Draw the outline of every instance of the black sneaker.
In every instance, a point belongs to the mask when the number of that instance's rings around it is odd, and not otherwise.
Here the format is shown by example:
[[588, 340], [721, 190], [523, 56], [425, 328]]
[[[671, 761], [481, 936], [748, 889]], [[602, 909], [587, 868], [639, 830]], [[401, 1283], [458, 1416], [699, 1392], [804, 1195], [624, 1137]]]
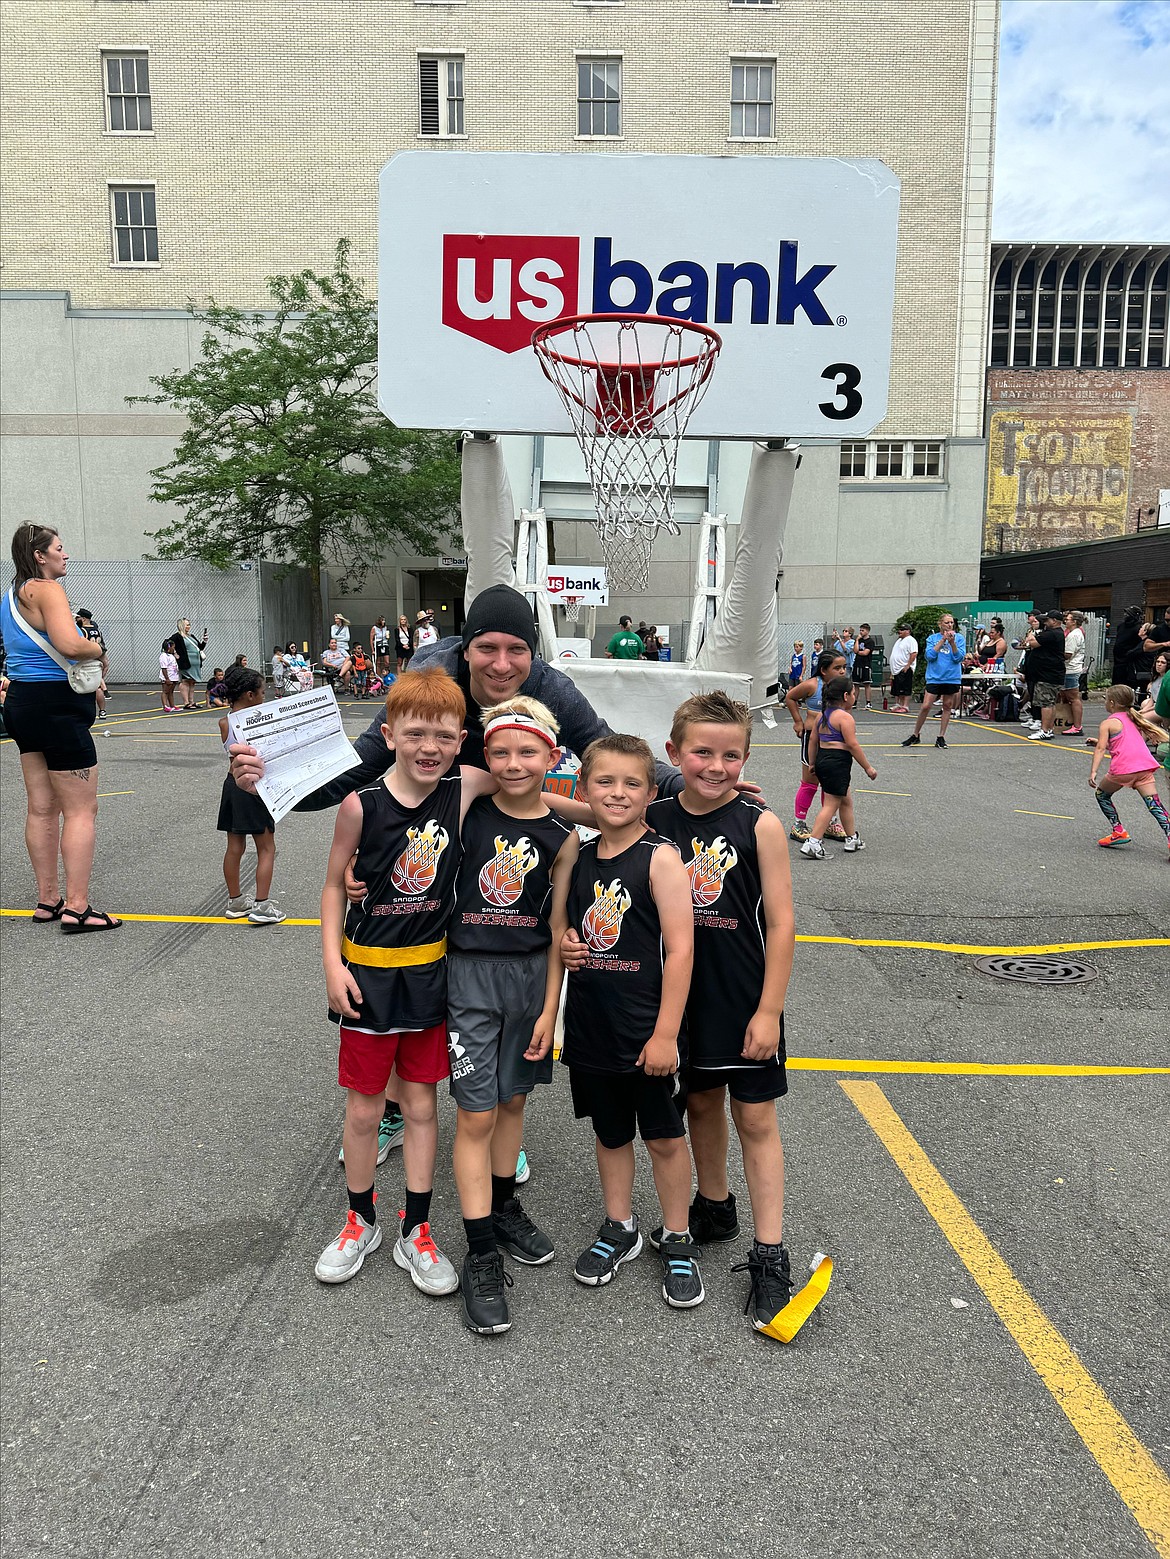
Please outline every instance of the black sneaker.
[[697, 1263], [695, 1241], [689, 1235], [685, 1240], [677, 1237], [660, 1240], [659, 1249], [663, 1267], [663, 1295], [668, 1305], [674, 1308], [693, 1308], [704, 1301], [705, 1291]]
[[633, 1231], [627, 1231], [621, 1224], [607, 1217], [603, 1221], [596, 1238], [591, 1247], [581, 1253], [574, 1267], [574, 1277], [586, 1286], [602, 1286], [609, 1283], [617, 1269], [623, 1262], [636, 1258], [641, 1252], [643, 1245], [642, 1236], [636, 1225]]
[[921, 740], [920, 736], [916, 734], [912, 734], [907, 738], [902, 741], [901, 746], [906, 747], [920, 744]]
[[510, 1330], [511, 1322], [505, 1289], [512, 1286], [512, 1279], [505, 1269], [499, 1249], [483, 1254], [468, 1253], [464, 1260], [460, 1281], [464, 1323], [472, 1331], [485, 1336]]
[[[729, 1194], [727, 1204], [712, 1202], [697, 1194], [691, 1205], [689, 1215], [689, 1230], [692, 1240], [698, 1245], [726, 1242], [736, 1239], [740, 1232], [735, 1195]], [[649, 1235], [650, 1243], [655, 1250], [662, 1248], [663, 1226], [658, 1226]]]
[[492, 1214], [493, 1230], [498, 1245], [502, 1246], [516, 1260], [527, 1265], [542, 1265], [552, 1260], [555, 1253], [552, 1242], [532, 1221], [517, 1198], [511, 1198], [499, 1211]]
[[751, 1287], [744, 1308], [744, 1315], [751, 1313], [753, 1327], [758, 1330], [764, 1330], [789, 1301], [792, 1289], [788, 1251], [781, 1245], [766, 1245], [754, 1240], [748, 1260], [733, 1267], [732, 1271], [748, 1271], [751, 1281]]
[[940, 734], [936, 739], [934, 744], [936, 748], [946, 749], [948, 745], [944, 737]]

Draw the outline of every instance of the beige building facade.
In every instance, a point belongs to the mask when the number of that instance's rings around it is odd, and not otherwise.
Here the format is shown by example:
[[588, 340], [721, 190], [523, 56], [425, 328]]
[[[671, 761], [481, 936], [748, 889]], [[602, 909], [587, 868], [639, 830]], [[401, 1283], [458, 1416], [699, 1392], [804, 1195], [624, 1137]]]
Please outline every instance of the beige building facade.
[[[184, 315], [189, 298], [263, 307], [268, 274], [327, 268], [338, 237], [353, 239], [355, 264], [374, 290], [377, 171], [397, 149], [496, 150], [882, 158], [903, 181], [889, 414], [870, 440], [807, 447], [795, 495], [782, 588], [782, 616], [889, 619], [906, 604], [906, 564], [915, 566], [913, 598], [969, 598], [977, 581], [983, 488], [983, 410], [998, 5], [993, 0], [875, 3], [870, 0], [596, 0], [102, 0], [6, 1], [0, 6], [6, 193], [2, 217], [4, 524], [34, 511], [61, 524], [82, 556], [140, 556], [166, 513], [148, 502], [149, 470], [165, 458], [179, 425], [160, 408], [127, 406], [154, 375], [191, 361], [201, 333]], [[695, 526], [662, 549], [662, 588], [647, 610], [676, 623], [689, 611]], [[748, 451], [726, 445], [688, 455], [708, 485], [702, 501], [736, 515]], [[540, 485], [550, 469], [572, 473], [572, 456], [519, 440], [508, 456], [520, 503], [557, 500]], [[390, 610], [417, 559], [381, 559]], [[563, 536], [566, 555], [589, 557], [590, 533], [578, 524]]]

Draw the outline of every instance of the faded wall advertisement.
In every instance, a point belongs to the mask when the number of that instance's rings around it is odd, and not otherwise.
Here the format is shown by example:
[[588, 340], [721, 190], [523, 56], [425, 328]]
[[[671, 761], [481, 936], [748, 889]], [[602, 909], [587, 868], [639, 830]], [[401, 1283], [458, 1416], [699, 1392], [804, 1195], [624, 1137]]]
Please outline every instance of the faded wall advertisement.
[[1022, 551], [1125, 535], [1133, 424], [1131, 412], [1086, 415], [1001, 408], [991, 414], [988, 449], [988, 487], [984, 546], [987, 553]]

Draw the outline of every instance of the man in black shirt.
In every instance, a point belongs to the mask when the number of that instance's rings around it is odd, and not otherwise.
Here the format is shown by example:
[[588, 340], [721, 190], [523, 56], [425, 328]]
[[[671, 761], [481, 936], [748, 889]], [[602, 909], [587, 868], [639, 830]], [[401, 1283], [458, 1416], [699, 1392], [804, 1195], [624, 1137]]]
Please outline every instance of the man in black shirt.
[[1064, 685], [1065, 665], [1064, 659], [1065, 641], [1061, 613], [1055, 609], [1043, 614], [1039, 631], [1028, 635], [1025, 641], [1029, 673], [1036, 677], [1031, 706], [1040, 708], [1041, 726], [1030, 733], [1030, 740], [1052, 740], [1055, 734], [1054, 729], [1055, 708]]

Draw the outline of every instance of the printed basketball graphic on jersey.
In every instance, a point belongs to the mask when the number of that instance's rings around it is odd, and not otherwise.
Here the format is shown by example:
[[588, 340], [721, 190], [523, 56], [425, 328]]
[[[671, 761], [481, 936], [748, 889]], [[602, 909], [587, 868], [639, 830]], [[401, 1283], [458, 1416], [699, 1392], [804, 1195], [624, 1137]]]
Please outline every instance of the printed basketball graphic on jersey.
[[397, 891], [410, 896], [422, 894], [434, 884], [439, 858], [449, 843], [449, 833], [432, 818], [420, 829], [407, 829], [408, 844], [395, 861], [392, 868], [391, 881]]
[[512, 844], [498, 835], [494, 840], [495, 854], [481, 869], [478, 878], [479, 889], [486, 902], [497, 907], [506, 907], [515, 903], [521, 895], [524, 877], [539, 863], [539, 852], [525, 835]]
[[594, 886], [595, 900], [583, 916], [582, 933], [585, 941], [592, 950], [600, 952], [612, 949], [619, 940], [622, 918], [632, 905], [631, 895], [623, 888], [620, 879], [616, 879], [607, 886], [595, 881]]
[[737, 851], [721, 836], [717, 836], [709, 846], [697, 838], [692, 838], [693, 857], [685, 866], [691, 886], [692, 901], [695, 906], [706, 907], [716, 902], [722, 893], [725, 875], [736, 866], [738, 859]]

